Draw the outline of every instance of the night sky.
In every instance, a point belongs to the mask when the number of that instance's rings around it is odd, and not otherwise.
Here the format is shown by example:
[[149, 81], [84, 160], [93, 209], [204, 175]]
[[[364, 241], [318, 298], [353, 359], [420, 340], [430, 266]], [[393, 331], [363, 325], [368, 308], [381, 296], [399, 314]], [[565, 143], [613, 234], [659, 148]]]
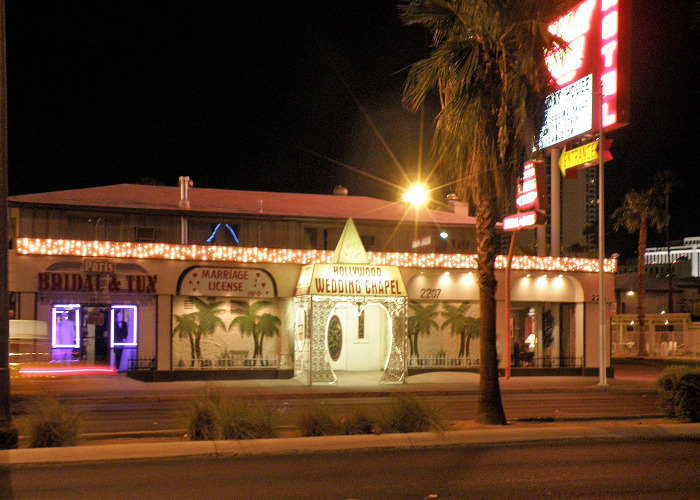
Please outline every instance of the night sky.
[[[421, 28], [401, 26], [395, 0], [179, 1], [114, 1], [106, 2], [6, 0], [9, 157], [9, 190], [11, 195], [141, 181], [146, 178], [174, 187], [180, 175], [190, 175], [197, 187], [331, 194], [334, 185], [344, 184], [351, 194], [397, 200], [408, 179], [430, 170], [430, 140], [435, 108], [428, 105], [424, 119], [402, 108], [401, 95], [409, 64], [428, 55], [430, 38]], [[611, 134], [614, 160], [606, 165], [606, 207], [609, 215], [629, 189], [648, 189], [655, 171], [671, 168], [681, 181], [672, 195], [671, 238], [700, 235], [699, 189], [700, 93], [698, 30], [692, 32], [690, 0], [635, 0], [633, 4], [631, 124]], [[607, 243], [607, 251], [633, 256], [635, 237], [617, 233]], [[663, 237], [651, 232], [650, 244], [663, 244]], [[448, 192], [446, 188], [435, 195], [440, 199]]]

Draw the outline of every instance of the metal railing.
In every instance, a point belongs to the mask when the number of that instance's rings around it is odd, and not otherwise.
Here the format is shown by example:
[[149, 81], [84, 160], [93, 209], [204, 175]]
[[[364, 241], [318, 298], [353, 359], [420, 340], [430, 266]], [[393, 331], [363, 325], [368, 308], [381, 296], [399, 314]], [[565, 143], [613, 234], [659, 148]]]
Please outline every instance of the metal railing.
[[565, 367], [569, 368], [574, 367], [578, 368], [583, 366], [583, 357], [553, 357], [549, 356], [541, 357], [534, 357], [522, 358], [516, 362], [512, 360], [511, 367], [518, 367], [550, 368]]
[[250, 358], [242, 354], [235, 354], [217, 359], [184, 359], [174, 366], [174, 370], [235, 370], [258, 369], [277, 369], [279, 366], [279, 360], [277, 356], [267, 356], [255, 358]]
[[156, 364], [155, 359], [151, 358], [136, 358], [129, 360], [129, 371], [136, 371], [155, 370]]
[[428, 357], [413, 357], [409, 358], [409, 367], [418, 368], [443, 368], [447, 369], [471, 367], [479, 365], [479, 358], [475, 356], [468, 358], [450, 358], [438, 356], [432, 356]]

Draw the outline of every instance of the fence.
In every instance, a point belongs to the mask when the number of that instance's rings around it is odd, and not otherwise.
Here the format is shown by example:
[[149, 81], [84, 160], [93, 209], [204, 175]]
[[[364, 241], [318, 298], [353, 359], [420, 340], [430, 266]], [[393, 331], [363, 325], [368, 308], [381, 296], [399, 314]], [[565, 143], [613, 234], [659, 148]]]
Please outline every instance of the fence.
[[[644, 338], [647, 356], [656, 358], [700, 360], [700, 332], [696, 330], [686, 330], [684, 331], [648, 331], [644, 333]], [[613, 340], [618, 341], [612, 343], [611, 356], [621, 358], [639, 356], [639, 332], [635, 330], [629, 330], [613, 336]]]

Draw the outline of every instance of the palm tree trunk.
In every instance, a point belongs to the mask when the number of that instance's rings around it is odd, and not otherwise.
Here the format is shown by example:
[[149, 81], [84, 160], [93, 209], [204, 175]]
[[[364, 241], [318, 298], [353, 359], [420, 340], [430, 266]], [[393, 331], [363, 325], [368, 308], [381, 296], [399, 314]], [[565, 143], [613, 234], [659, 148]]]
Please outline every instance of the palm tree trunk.
[[479, 280], [480, 308], [480, 388], [476, 419], [477, 423], [492, 425], [506, 425], [506, 419], [502, 404], [498, 376], [498, 365], [496, 339], [496, 309], [495, 294], [496, 284], [494, 267], [496, 250], [495, 237], [496, 238], [494, 209], [496, 205], [494, 197], [483, 197], [481, 201], [477, 204], [475, 217], [476, 221], [477, 251], [477, 268]]
[[646, 218], [642, 217], [640, 223], [638, 246], [638, 261], [637, 308], [639, 341], [638, 352], [638, 356], [649, 356], [646, 347], [645, 326], [645, 318], [646, 273], [645, 254], [646, 248], [648, 227]]
[[461, 334], [460, 332], [460, 349], [459, 353], [458, 358], [462, 358], [464, 356], [465, 352], [465, 344], [467, 336], [463, 331]]

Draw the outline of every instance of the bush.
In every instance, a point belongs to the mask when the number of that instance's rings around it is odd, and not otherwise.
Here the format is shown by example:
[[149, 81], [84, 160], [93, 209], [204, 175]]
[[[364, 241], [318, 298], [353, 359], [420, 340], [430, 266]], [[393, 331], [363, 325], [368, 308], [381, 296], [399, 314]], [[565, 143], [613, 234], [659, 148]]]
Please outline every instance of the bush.
[[337, 435], [341, 433], [341, 425], [334, 420], [327, 410], [319, 406], [314, 405], [306, 409], [300, 416], [298, 421], [298, 425], [300, 432], [303, 437], [309, 437], [331, 435]]
[[205, 396], [195, 399], [190, 406], [189, 419], [189, 436], [191, 440], [214, 440], [219, 438], [219, 431], [218, 408], [220, 403], [220, 399], [217, 394], [209, 392]]
[[374, 433], [377, 425], [375, 419], [360, 411], [356, 411], [351, 417], [341, 420], [341, 433], [345, 435], [349, 435], [370, 434]]
[[387, 411], [383, 413], [379, 423], [380, 431], [386, 433], [405, 433], [435, 431], [439, 432], [445, 428], [442, 416], [438, 409], [419, 399], [413, 396], [400, 395], [396, 397], [392, 405]]
[[660, 405], [665, 416], [681, 420], [700, 421], [700, 368], [694, 368], [687, 366], [667, 367], [656, 382], [660, 395]]
[[189, 422], [189, 436], [191, 440], [242, 439], [256, 439], [276, 437], [276, 433], [272, 411], [267, 408], [256, 407], [242, 400], [235, 398], [226, 398], [216, 391], [207, 391], [204, 395], [195, 399], [190, 406], [188, 418]]
[[273, 438], [277, 436], [274, 424], [272, 411], [266, 407], [256, 407], [246, 402], [236, 399], [222, 401], [220, 405], [218, 414], [223, 439], [254, 439]]
[[80, 416], [78, 412], [61, 402], [56, 397], [44, 396], [34, 401], [30, 408], [29, 425], [30, 448], [43, 447], [55, 447], [72, 446], [77, 445], [80, 422]]

